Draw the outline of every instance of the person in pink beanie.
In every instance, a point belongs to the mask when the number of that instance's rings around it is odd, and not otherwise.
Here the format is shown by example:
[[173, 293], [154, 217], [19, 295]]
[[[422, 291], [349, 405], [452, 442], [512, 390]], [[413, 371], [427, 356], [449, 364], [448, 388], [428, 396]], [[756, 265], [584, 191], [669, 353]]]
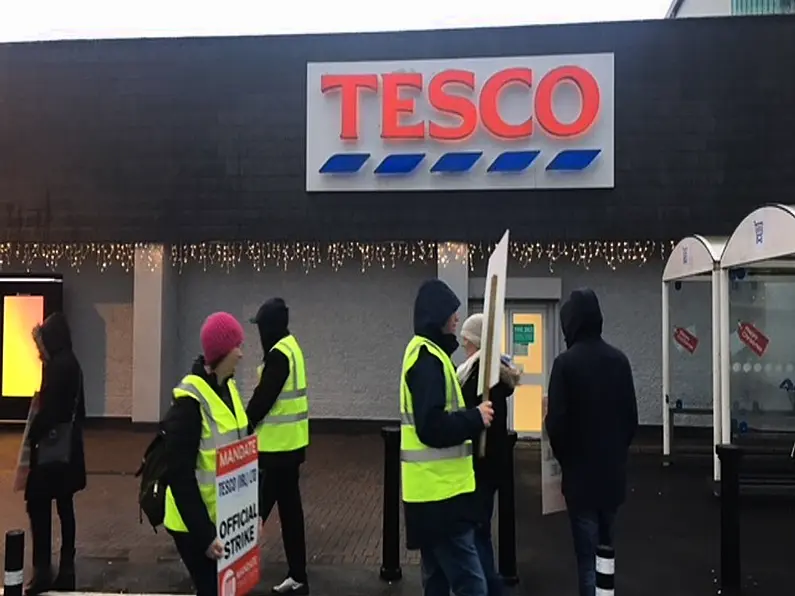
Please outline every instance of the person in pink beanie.
[[234, 316], [225, 312], [216, 312], [207, 317], [200, 330], [202, 353], [195, 361], [191, 370], [173, 391], [174, 399], [163, 423], [167, 487], [164, 525], [171, 536], [195, 586], [198, 596], [217, 596], [217, 560], [223, 556], [224, 546], [216, 532], [215, 454], [217, 449], [246, 437], [249, 433], [247, 415], [234, 380], [235, 369], [242, 357], [243, 328]]

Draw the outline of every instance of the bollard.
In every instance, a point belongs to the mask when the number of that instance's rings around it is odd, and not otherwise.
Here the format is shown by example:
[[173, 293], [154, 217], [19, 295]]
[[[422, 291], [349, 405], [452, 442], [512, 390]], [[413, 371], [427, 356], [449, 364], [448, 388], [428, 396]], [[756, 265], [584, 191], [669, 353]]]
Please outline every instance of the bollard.
[[398, 581], [403, 577], [400, 562], [400, 531], [399, 527], [400, 485], [400, 427], [383, 427], [381, 431], [384, 442], [384, 484], [383, 507], [382, 550], [382, 563], [380, 571], [380, 579], [389, 582]]
[[724, 444], [716, 447], [716, 451], [720, 461], [721, 474], [720, 489], [720, 572], [721, 586], [724, 594], [738, 594], [740, 590], [741, 578], [739, 489], [739, 472], [742, 451], [738, 445]]
[[25, 535], [23, 530], [13, 530], [6, 532], [5, 540], [5, 564], [4, 587], [3, 596], [22, 596], [23, 592], [24, 568], [24, 549]]
[[596, 587], [595, 596], [614, 596], [615, 576], [615, 553], [612, 547], [604, 545], [599, 545], [596, 551]]
[[499, 572], [505, 585], [512, 586], [518, 584], [519, 580], [517, 573], [516, 549], [515, 513], [514, 449], [517, 441], [517, 433], [511, 430], [508, 434], [508, 447], [506, 467], [507, 472], [498, 491], [498, 560]]

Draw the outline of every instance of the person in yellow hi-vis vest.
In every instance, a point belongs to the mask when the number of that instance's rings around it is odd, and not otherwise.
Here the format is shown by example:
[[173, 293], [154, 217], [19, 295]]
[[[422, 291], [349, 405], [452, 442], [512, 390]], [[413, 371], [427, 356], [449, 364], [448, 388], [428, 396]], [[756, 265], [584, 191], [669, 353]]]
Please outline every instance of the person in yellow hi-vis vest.
[[472, 439], [491, 423], [494, 414], [490, 401], [470, 410], [466, 409], [456, 371], [450, 357], [458, 347], [456, 331], [460, 301], [451, 289], [441, 280], [426, 281], [420, 288], [414, 306], [414, 334], [405, 351], [400, 382], [401, 441], [400, 449], [402, 494], [405, 516], [407, 548], [420, 550], [424, 596], [488, 596], [488, 588], [475, 540], [475, 530], [480, 518], [479, 502], [475, 495], [475, 481], [472, 458]]
[[289, 309], [282, 298], [273, 298], [263, 304], [251, 322], [257, 325], [264, 353], [263, 362], [258, 369], [259, 382], [247, 407], [247, 413], [251, 428], [255, 430], [258, 440], [261, 484], [260, 515], [266, 520], [274, 506], [278, 504], [283, 543], [288, 566], [284, 581], [273, 587], [272, 592], [278, 594], [286, 593], [300, 595], [310, 594], [307, 575], [304, 518], [299, 482], [299, 467], [305, 460], [305, 452], [309, 442], [309, 428], [306, 368], [303, 353], [296, 339], [289, 331]]
[[192, 369], [173, 390], [173, 403], [163, 422], [167, 487], [164, 525], [171, 536], [200, 596], [217, 596], [217, 560], [223, 556], [223, 545], [216, 532], [216, 449], [249, 436], [248, 419], [233, 377], [236, 367], [242, 356], [241, 348], [244, 338], [242, 326], [231, 314], [217, 311], [206, 319], [200, 332], [203, 354], [194, 363]]

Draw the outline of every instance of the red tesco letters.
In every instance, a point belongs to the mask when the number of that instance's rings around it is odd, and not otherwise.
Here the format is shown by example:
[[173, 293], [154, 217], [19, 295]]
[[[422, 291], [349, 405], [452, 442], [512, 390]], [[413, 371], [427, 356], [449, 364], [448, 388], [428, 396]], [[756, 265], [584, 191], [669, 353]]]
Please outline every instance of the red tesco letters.
[[[340, 93], [341, 113], [340, 138], [346, 141], [359, 140], [359, 114], [361, 93], [381, 93], [382, 138], [389, 140], [421, 140], [427, 137], [440, 141], [460, 141], [472, 136], [480, 125], [493, 136], [502, 140], [524, 139], [532, 136], [536, 123], [548, 135], [555, 138], [574, 138], [587, 132], [598, 119], [601, 99], [599, 85], [591, 72], [577, 66], [561, 66], [546, 73], [537, 83], [534, 98], [531, 103], [534, 73], [530, 68], [516, 67], [504, 69], [493, 74], [483, 83], [479, 94], [475, 94], [476, 76], [473, 71], [452, 69], [442, 71], [430, 78], [427, 87], [427, 102], [435, 112], [453, 116], [460, 120], [458, 124], [443, 124], [433, 120], [408, 123], [401, 121], [416, 112], [416, 101], [410, 91], [425, 91], [425, 77], [420, 73], [354, 74], [325, 74], [321, 76], [321, 93], [326, 94], [334, 91]], [[529, 114], [526, 120], [518, 124], [507, 123], [499, 112], [499, 96], [509, 85], [527, 89]], [[561, 122], [555, 115], [553, 101], [555, 91], [561, 83], [574, 83], [581, 97], [581, 111], [573, 122]]]

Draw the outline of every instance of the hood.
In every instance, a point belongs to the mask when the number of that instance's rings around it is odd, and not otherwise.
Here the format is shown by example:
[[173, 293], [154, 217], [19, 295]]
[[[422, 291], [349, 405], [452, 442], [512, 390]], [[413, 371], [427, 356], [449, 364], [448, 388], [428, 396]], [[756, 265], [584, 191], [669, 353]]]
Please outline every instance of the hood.
[[603, 325], [603, 318], [597, 296], [590, 288], [573, 290], [571, 295], [561, 308], [560, 316], [562, 329], [567, 347], [570, 347], [579, 341], [601, 337]]
[[255, 317], [251, 318], [251, 322], [257, 325], [258, 330], [263, 350], [267, 354], [279, 340], [289, 335], [288, 325], [289, 321], [289, 310], [284, 300], [278, 297], [270, 299], [263, 304], [258, 311]]
[[71, 333], [65, 316], [59, 311], [48, 316], [40, 326], [34, 329], [34, 333], [38, 334], [45, 349], [48, 357], [52, 357], [56, 354], [63, 351], [70, 351], [72, 347]]
[[415, 300], [414, 309], [414, 333], [432, 341], [450, 353], [454, 352], [459, 345], [454, 334], [443, 334], [443, 328], [450, 316], [456, 312], [460, 305], [460, 301], [453, 291], [442, 280], [434, 279], [423, 283], [419, 290]]

